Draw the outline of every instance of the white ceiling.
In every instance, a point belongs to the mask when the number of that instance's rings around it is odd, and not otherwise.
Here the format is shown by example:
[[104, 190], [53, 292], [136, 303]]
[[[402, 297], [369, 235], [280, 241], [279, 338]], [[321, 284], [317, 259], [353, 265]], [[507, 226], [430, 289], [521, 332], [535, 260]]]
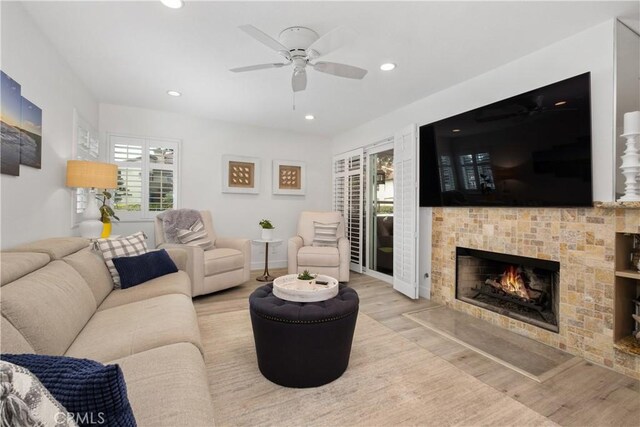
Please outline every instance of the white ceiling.
[[[620, 2], [559, 2], [201, 2], [187, 0], [184, 8], [175, 10], [164, 7], [159, 1], [47, 2], [25, 2], [24, 6], [63, 56], [100, 102], [112, 103], [178, 112], [227, 121], [330, 136], [354, 127], [421, 98], [499, 66], [613, 17], [638, 19], [638, 1]], [[241, 24], [252, 24], [275, 38], [282, 29], [291, 26], [308, 26], [321, 35], [340, 25], [350, 26], [360, 35], [354, 42], [326, 56], [322, 60], [346, 63], [368, 69], [370, 73], [361, 81], [344, 79], [308, 70], [308, 89], [296, 96], [296, 111], [292, 111], [291, 67], [235, 74], [227, 70], [233, 67], [279, 61], [280, 57], [239, 30]], [[396, 71], [386, 73], [378, 70], [382, 62], [398, 63]], [[165, 95], [168, 89], [182, 91], [183, 97], [175, 98]], [[317, 116], [313, 122], [303, 120], [308, 112]]]

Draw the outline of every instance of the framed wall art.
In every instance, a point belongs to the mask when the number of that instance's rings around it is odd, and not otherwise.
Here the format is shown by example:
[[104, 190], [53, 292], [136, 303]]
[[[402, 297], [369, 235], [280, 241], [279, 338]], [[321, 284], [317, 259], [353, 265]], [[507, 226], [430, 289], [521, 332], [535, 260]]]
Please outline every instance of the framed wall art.
[[306, 162], [281, 160], [274, 160], [273, 162], [272, 183], [273, 189], [273, 194], [284, 195], [305, 195], [306, 191]]
[[1, 95], [1, 134], [0, 138], [1, 154], [1, 173], [8, 175], [18, 176], [20, 171], [21, 143], [22, 105], [21, 86], [4, 72], [0, 72]]
[[222, 193], [239, 193], [258, 194], [260, 189], [260, 158], [229, 155], [224, 155], [222, 158], [222, 169], [223, 173], [222, 180]]

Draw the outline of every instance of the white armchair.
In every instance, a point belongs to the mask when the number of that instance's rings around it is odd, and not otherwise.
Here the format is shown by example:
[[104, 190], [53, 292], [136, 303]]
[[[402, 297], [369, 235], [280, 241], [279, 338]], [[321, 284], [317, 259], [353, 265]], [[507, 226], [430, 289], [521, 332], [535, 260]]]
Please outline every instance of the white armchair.
[[196, 296], [211, 293], [239, 285], [249, 280], [250, 276], [251, 245], [248, 239], [218, 237], [215, 232], [212, 221], [211, 213], [207, 211], [200, 211], [203, 223], [208, 234], [214, 244], [214, 248], [205, 251], [200, 247], [174, 243], [167, 243], [162, 220], [156, 217], [155, 222], [155, 239], [157, 248], [165, 248], [178, 247], [186, 250], [188, 259], [186, 271], [190, 277], [192, 284], [192, 296]]
[[[305, 211], [300, 214], [297, 232], [297, 236], [290, 238], [288, 244], [288, 274], [296, 274], [308, 269], [310, 273], [321, 274], [336, 278], [340, 282], [349, 282], [350, 250], [349, 240], [345, 236], [344, 219], [340, 212], [315, 212]], [[323, 224], [338, 223], [337, 234], [338, 240], [337, 247], [313, 246], [315, 232], [314, 221]]]

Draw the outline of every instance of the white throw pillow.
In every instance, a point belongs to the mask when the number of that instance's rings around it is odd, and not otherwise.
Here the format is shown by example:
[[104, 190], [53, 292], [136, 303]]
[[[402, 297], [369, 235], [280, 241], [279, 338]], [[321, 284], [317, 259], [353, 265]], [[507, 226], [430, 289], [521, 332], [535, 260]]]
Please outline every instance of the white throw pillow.
[[73, 427], [77, 426], [72, 416], [68, 414], [67, 410], [59, 403], [33, 374], [25, 368], [5, 361], [0, 361], [0, 407], [2, 407], [3, 423], [14, 426]]
[[311, 246], [318, 247], [337, 247], [338, 243], [337, 230], [340, 223], [339, 222], [333, 223], [325, 223], [314, 221], [314, 238]]
[[177, 238], [180, 243], [187, 245], [201, 247], [204, 251], [214, 247], [212, 240], [210, 239], [202, 221], [198, 220], [188, 229], [178, 229], [177, 234]]
[[113, 258], [134, 256], [141, 255], [148, 252], [146, 241], [146, 235], [142, 232], [137, 232], [132, 235], [116, 239], [98, 239], [97, 244], [102, 253], [104, 260], [110, 271], [114, 284], [114, 288], [120, 288], [120, 278], [117, 270], [113, 262]]

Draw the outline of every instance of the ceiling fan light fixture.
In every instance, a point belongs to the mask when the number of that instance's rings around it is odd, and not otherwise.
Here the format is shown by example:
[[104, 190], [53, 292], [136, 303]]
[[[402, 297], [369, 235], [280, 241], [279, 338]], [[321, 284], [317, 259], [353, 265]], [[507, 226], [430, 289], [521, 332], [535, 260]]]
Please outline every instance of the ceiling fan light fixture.
[[305, 114], [305, 119], [311, 121], [309, 120], [314, 120], [315, 118], [315, 116], [311, 114], [307, 114], [306, 116]]
[[385, 71], [391, 71], [395, 69], [396, 68], [396, 64], [394, 63], [385, 63], [380, 66], [380, 70]]
[[173, 90], [169, 90], [165, 93], [167, 93], [167, 95], [174, 97], [180, 97], [182, 95], [181, 92], [180, 92]]
[[160, 0], [162, 4], [169, 8], [176, 9], [182, 8], [184, 5], [184, 1], [182, 0]]

